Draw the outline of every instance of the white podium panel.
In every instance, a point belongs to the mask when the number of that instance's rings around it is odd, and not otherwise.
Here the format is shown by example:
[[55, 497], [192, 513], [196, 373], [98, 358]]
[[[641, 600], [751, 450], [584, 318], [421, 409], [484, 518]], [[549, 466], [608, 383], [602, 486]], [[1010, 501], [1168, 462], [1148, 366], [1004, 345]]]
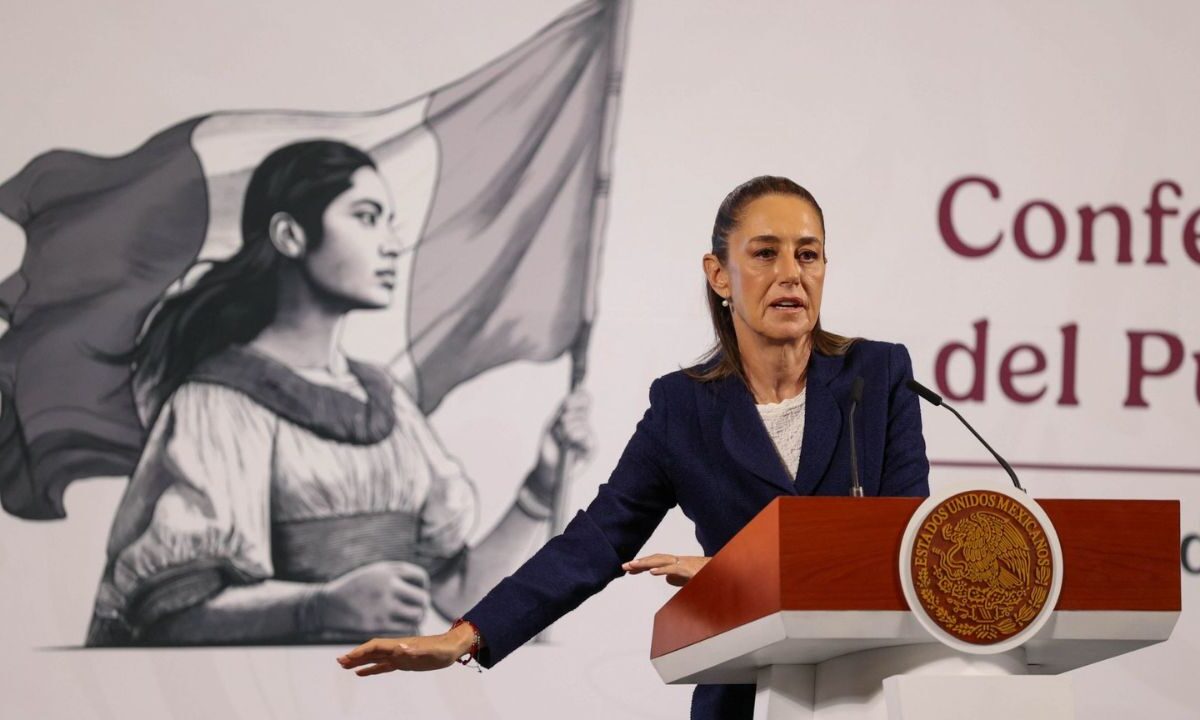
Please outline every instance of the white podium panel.
[[[983, 678], [999, 682], [979, 686], [980, 691], [1005, 693], [1004, 697], [975, 694], [975, 702], [992, 703], [1030, 690], [1041, 692], [1042, 684], [1027, 685], [1022, 682], [1027, 668], [1023, 648], [992, 655], [966, 655], [937, 643], [878, 648], [850, 653], [815, 664], [776, 664], [758, 669], [754, 720], [889, 720], [894, 717], [928, 718], [916, 710], [905, 709], [906, 716], [894, 716], [910, 693], [906, 685], [892, 692], [896, 699], [885, 693], [885, 686], [900, 677], [929, 679], [935, 686], [952, 685], [961, 680], [974, 681]], [[947, 706], [959, 709], [956, 719], [985, 717], [974, 712], [963, 712], [973, 706], [960, 704], [953, 697]], [[1071, 717], [1059, 714], [1047, 716], [1060, 720]], [[903, 707], [916, 707], [914, 700]], [[1018, 714], [1004, 717], [1026, 717]]]
[[886, 720], [1010, 720], [1073, 720], [1075, 712], [1070, 679], [1064, 676], [978, 677], [912, 675], [890, 677], [884, 681]]

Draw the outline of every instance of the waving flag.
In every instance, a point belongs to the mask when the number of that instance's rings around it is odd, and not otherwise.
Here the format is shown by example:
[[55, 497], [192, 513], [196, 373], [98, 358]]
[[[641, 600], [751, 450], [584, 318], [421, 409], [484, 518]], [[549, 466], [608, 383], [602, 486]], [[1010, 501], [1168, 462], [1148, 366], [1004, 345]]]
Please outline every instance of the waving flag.
[[130, 473], [147, 434], [136, 408], [129, 369], [106, 359], [131, 349], [149, 313], [165, 295], [188, 283], [189, 270], [230, 255], [238, 248], [242, 197], [254, 167], [274, 149], [300, 140], [327, 138], [349, 142], [371, 153], [394, 194], [402, 233], [410, 240], [408, 295], [400, 300], [402, 351], [394, 364], [428, 413], [455, 385], [492, 367], [518, 359], [547, 360], [572, 351], [579, 371], [593, 311], [593, 293], [627, 9], [624, 0], [598, 0], [578, 6], [514, 50], [465, 78], [393, 108], [373, 113], [219, 112], [173, 125], [123, 157], [103, 158], [63, 150], [42, 154], [0, 187], [0, 211], [23, 227], [28, 243], [20, 270], [0, 284], [0, 315], [10, 324], [0, 343], [0, 497], [7, 512], [26, 518], [63, 518], [62, 492], [73, 479]]

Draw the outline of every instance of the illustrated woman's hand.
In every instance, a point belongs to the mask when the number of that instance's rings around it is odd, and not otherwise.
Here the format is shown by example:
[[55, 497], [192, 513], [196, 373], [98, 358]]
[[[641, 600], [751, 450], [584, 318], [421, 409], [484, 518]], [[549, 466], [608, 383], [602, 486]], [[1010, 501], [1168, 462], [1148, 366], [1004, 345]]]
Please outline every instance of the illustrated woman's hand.
[[375, 638], [355, 648], [337, 659], [344, 669], [357, 669], [356, 674], [360, 676], [374, 675], [397, 670], [424, 671], [446, 668], [467, 653], [473, 641], [473, 633], [469, 626], [461, 625], [441, 635], [400, 638]]
[[381, 561], [362, 566], [325, 584], [318, 589], [313, 600], [310, 623], [317, 626], [311, 630], [332, 630], [358, 632], [367, 635], [377, 633], [409, 633], [418, 625], [427, 612], [430, 602], [428, 574], [421, 566], [402, 561]]
[[525, 482], [527, 488], [540, 503], [547, 506], [552, 504], [557, 485], [563, 476], [557, 470], [564, 451], [571, 451], [574, 469], [589, 460], [594, 446], [594, 437], [590, 423], [590, 398], [584, 390], [577, 389], [566, 396], [545, 429], [540, 443], [537, 463]]
[[674, 586], [680, 587], [686, 584], [690, 579], [706, 565], [711, 558], [696, 556], [680, 556], [664, 554], [654, 554], [627, 562], [622, 565], [622, 569], [630, 575], [638, 574], [648, 571], [651, 575], [664, 576], [668, 583]]

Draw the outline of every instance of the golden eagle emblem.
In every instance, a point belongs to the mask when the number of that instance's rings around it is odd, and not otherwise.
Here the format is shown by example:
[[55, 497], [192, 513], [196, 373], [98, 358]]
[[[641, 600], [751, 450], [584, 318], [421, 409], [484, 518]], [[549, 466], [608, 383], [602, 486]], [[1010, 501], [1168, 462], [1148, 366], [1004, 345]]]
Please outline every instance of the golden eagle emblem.
[[1043, 610], [1055, 571], [1047, 536], [1038, 519], [1019, 501], [997, 491], [975, 490], [953, 495], [937, 505], [921, 520], [909, 559], [914, 587], [922, 608], [939, 627], [956, 638], [974, 644], [992, 644], [1013, 636], [1029, 625]]
[[965, 578], [970, 581], [986, 583], [989, 589], [997, 587], [1007, 590], [1024, 586], [1030, 578], [1031, 554], [1026, 540], [1009, 519], [989, 511], [979, 511], [956, 523], [944, 525], [941, 532], [942, 538], [954, 544], [942, 554], [942, 566], [947, 576], [953, 579]]

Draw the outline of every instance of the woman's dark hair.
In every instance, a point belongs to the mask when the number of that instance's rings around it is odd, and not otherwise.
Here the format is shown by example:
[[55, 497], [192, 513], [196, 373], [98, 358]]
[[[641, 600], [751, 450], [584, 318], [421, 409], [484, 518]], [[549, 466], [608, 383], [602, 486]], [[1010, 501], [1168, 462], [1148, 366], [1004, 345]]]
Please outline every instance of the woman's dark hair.
[[278, 253], [269, 236], [270, 218], [281, 212], [289, 214], [303, 228], [308, 252], [319, 246], [323, 233], [323, 214], [331, 202], [350, 187], [353, 173], [363, 167], [375, 167], [374, 161], [363, 151], [338, 141], [316, 140], [287, 145], [272, 152], [254, 170], [245, 193], [241, 222], [242, 246], [230, 259], [214, 263], [192, 287], [164, 301], [125, 360], [134, 364], [139, 403], [152, 421], [162, 404], [200, 362], [235, 344], [248, 343], [276, 318], [279, 270], [287, 263], [297, 262]]
[[[768, 195], [788, 195], [797, 197], [811, 204], [816, 211], [824, 232], [823, 211], [813, 195], [806, 189], [788, 178], [773, 176], [758, 176], [738, 186], [725, 197], [718, 210], [712, 231], [711, 252], [724, 265], [728, 260], [728, 237], [739, 221], [742, 212], [750, 202]], [[734, 375], [746, 381], [730, 310], [722, 304], [723, 299], [705, 282], [705, 292], [716, 339], [714, 344], [696, 366], [685, 370], [688, 376], [703, 382], [715, 381]], [[845, 337], [823, 330], [819, 318], [812, 332], [813, 350], [825, 355], [843, 355], [857, 339]]]

